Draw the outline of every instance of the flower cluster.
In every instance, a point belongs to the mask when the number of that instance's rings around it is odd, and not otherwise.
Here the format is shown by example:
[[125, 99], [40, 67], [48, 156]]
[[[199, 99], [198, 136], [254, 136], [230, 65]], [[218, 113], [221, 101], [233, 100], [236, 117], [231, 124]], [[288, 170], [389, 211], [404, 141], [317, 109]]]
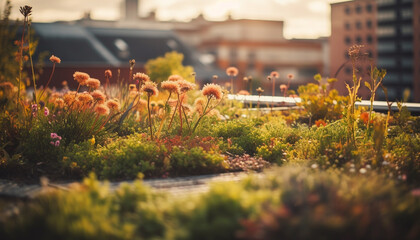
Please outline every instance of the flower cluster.
[[50, 144], [56, 147], [58, 147], [60, 144], [60, 140], [62, 139], [61, 136], [60, 136], [56, 133], [51, 133], [50, 136], [52, 140], [51, 140]]

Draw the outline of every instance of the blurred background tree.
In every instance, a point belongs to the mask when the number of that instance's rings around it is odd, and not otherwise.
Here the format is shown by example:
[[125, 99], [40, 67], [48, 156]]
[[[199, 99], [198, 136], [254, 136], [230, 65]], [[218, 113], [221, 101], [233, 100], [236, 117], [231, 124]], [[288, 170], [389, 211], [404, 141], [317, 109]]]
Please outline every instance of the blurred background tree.
[[184, 57], [183, 54], [174, 51], [166, 53], [164, 57], [159, 57], [155, 59], [152, 59], [147, 62], [145, 66], [146, 73], [148, 74], [152, 81], [159, 83], [168, 79], [169, 76], [174, 74], [182, 76], [186, 80], [190, 82], [194, 82], [196, 77], [192, 76], [194, 69], [192, 66], [184, 66], [182, 63]]
[[17, 28], [17, 24], [12, 25], [10, 22], [11, 4], [9, 0], [5, 4], [4, 9], [0, 13], [0, 49], [0, 82], [9, 81], [15, 85], [17, 84], [16, 79], [19, 74], [19, 64], [15, 61], [16, 55], [18, 51], [18, 45], [14, 44], [14, 40], [16, 39]]

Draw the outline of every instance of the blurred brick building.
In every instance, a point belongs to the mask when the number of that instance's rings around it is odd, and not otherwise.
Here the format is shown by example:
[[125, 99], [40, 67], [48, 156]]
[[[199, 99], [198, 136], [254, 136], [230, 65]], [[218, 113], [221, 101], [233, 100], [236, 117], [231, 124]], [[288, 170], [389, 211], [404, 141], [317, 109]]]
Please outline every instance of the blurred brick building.
[[[328, 38], [312, 39], [285, 39], [283, 35], [284, 21], [233, 19], [229, 16], [223, 21], [209, 21], [201, 14], [189, 22], [171, 21], [161, 21], [156, 18], [156, 13], [152, 12], [147, 16], [139, 16], [138, 12], [141, 7], [141, 0], [123, 0], [121, 7], [121, 15], [119, 21], [104, 21], [92, 20], [88, 13], [84, 18], [74, 22], [83, 26], [98, 27], [103, 27], [151, 29], [161, 29], [172, 30], [184, 42], [200, 53], [199, 60], [205, 65], [216, 67], [223, 70], [229, 66], [239, 67], [240, 75], [236, 78], [234, 90], [245, 89], [245, 84], [242, 77], [252, 75], [254, 80], [260, 81], [262, 85], [266, 85], [267, 91], [272, 85], [266, 81], [266, 76], [272, 71], [280, 72], [280, 78], [277, 82], [276, 91], [280, 93], [279, 84], [287, 81], [286, 76], [290, 73], [295, 75], [295, 80], [291, 83], [292, 87], [312, 81], [315, 74], [320, 73], [324, 75], [328, 74]], [[227, 79], [226, 74], [221, 74], [219, 80]]]
[[[346, 94], [345, 82], [350, 83], [352, 74], [351, 65], [348, 59], [347, 49], [354, 44], [365, 45], [364, 51], [370, 56], [358, 65], [359, 73], [364, 79], [369, 80], [369, 67], [371, 63], [388, 71], [383, 83], [387, 87], [390, 100], [401, 100], [406, 89], [411, 91], [410, 101], [420, 102], [420, 0], [355, 0], [331, 4], [331, 14], [330, 63], [330, 77], [336, 76], [339, 80], [337, 87], [342, 94]], [[365, 98], [369, 97], [369, 90], [362, 84], [359, 94]], [[377, 93], [378, 99], [384, 100], [385, 96], [380, 89]]]
[[[364, 79], [369, 78], [370, 65], [376, 63], [377, 55], [376, 21], [377, 9], [375, 0], [358, 0], [354, 1], [335, 3], [331, 4], [331, 27], [330, 48], [330, 77], [335, 77], [339, 80], [335, 85], [341, 94], [346, 95], [348, 92], [345, 86], [345, 83], [352, 85], [352, 64], [348, 54], [348, 49], [353, 45], [364, 45], [362, 52], [366, 53], [366, 57], [361, 58], [357, 65], [358, 73]], [[359, 94], [365, 98], [369, 97], [369, 93], [362, 82], [362, 87]]]

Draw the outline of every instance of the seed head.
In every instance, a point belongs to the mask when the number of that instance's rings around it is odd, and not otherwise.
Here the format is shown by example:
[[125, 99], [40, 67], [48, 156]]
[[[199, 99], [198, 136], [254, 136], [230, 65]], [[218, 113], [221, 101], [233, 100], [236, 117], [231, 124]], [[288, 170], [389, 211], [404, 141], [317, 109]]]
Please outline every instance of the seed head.
[[25, 7], [20, 7], [20, 12], [25, 18], [31, 15], [32, 11], [32, 7], [31, 7], [27, 5], [23, 6]]
[[50, 57], [50, 61], [54, 63], [61, 63], [61, 59], [53, 55]]
[[208, 97], [209, 98], [213, 97], [217, 99], [217, 100], [221, 99], [223, 94], [222, 95], [222, 90], [220, 86], [216, 84], [210, 83], [212, 84], [207, 84], [203, 87], [202, 92], [203, 95]]
[[156, 83], [149, 81], [147, 82], [143, 85], [143, 86], [141, 90], [144, 92], [145, 92], [149, 95], [147, 96], [157, 96], [159, 92], [156, 86]]
[[226, 69], [226, 73], [228, 76], [235, 77], [238, 75], [238, 69], [235, 67], [229, 67]]

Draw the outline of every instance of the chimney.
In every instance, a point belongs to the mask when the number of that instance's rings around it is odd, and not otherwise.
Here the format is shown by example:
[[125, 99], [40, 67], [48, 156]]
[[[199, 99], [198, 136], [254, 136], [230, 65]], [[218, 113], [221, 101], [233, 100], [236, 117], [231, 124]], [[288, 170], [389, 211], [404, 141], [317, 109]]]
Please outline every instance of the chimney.
[[138, 18], [138, 11], [139, 1], [141, 0], [123, 0], [121, 10], [121, 17], [119, 17], [123, 20], [137, 20]]

